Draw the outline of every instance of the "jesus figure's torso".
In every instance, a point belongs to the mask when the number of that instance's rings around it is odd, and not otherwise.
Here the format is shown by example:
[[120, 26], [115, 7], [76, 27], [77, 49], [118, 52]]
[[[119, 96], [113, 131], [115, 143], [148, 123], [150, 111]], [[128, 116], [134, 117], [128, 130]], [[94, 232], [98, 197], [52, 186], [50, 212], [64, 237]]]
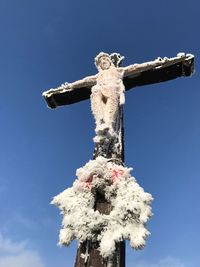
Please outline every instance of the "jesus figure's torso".
[[122, 91], [124, 90], [123, 79], [124, 72], [122, 68], [111, 67], [111, 68], [105, 70], [101, 70], [98, 74], [97, 81], [96, 85], [94, 86], [96, 90], [100, 90], [103, 95], [107, 97], [113, 97], [113, 93], [116, 96]]

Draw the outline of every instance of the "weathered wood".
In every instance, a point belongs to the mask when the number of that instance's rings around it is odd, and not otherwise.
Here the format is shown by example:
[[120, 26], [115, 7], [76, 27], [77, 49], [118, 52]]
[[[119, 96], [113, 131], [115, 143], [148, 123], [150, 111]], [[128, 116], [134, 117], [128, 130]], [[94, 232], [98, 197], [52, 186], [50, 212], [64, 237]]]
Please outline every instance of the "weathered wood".
[[[175, 79], [179, 77], [192, 75], [194, 68], [194, 58], [190, 58], [186, 56], [185, 58], [180, 58], [174, 62], [170, 62], [170, 64], [162, 67], [144, 71], [140, 72], [133, 76], [125, 77], [123, 78], [123, 82], [125, 86], [126, 90], [140, 86], [168, 81], [169, 80]], [[48, 107], [53, 108], [52, 109], [63, 105], [67, 105], [79, 102], [90, 98], [91, 91], [91, 87], [80, 87], [82, 88], [77, 88], [73, 90], [69, 90], [65, 92], [52, 94], [51, 96], [44, 96], [47, 103]]]
[[[115, 252], [112, 256], [107, 259], [103, 259], [99, 252], [98, 247], [99, 247], [98, 242], [93, 242], [87, 241], [79, 245], [77, 252], [75, 266], [76, 267], [125, 267], [125, 241], [117, 243]], [[120, 141], [121, 145], [120, 149], [115, 150], [117, 149], [113, 146], [116, 145], [111, 141], [109, 146], [107, 150], [102, 150], [100, 145], [97, 145], [95, 148], [93, 157], [94, 159], [99, 156], [103, 156], [109, 159], [117, 164], [122, 165], [124, 164], [124, 138], [123, 115], [123, 109], [121, 106], [119, 113], [116, 123], [118, 126], [118, 132], [121, 140]], [[103, 214], [109, 214], [112, 208], [111, 204], [107, 202], [104, 196], [103, 192], [96, 192], [94, 209], [98, 211]], [[85, 253], [89, 254], [88, 258], [86, 262], [84, 260], [81, 256], [82, 252], [84, 255]]]
[[[125, 267], [125, 242], [119, 242], [116, 246], [116, 250], [113, 256], [106, 260], [102, 258], [99, 252], [98, 247], [98, 242], [94, 243], [90, 242], [91, 241], [87, 241], [79, 245], [77, 252], [76, 260], [75, 265], [75, 267]], [[109, 214], [111, 210], [111, 205], [104, 198], [101, 194], [97, 194], [96, 197], [95, 209], [99, 211], [100, 213], [105, 214]], [[84, 259], [81, 256], [82, 252], [83, 254], [87, 253], [89, 254], [88, 259], [85, 263]]]

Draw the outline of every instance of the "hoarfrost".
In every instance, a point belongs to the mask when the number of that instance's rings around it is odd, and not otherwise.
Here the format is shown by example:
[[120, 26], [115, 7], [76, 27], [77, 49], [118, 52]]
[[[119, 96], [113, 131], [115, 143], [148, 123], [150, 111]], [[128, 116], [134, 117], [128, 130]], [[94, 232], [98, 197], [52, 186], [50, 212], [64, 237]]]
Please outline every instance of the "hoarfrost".
[[[59, 245], [69, 245], [73, 239], [77, 239], [80, 243], [90, 239], [92, 242], [99, 241], [99, 249], [101, 254], [104, 258], [114, 254], [116, 242], [128, 239], [131, 245], [134, 249], [139, 249], [144, 248], [146, 237], [150, 234], [144, 226], [152, 214], [150, 204], [152, 200], [152, 196], [148, 193], [144, 192], [143, 188], [139, 186], [135, 178], [131, 176], [131, 169], [114, 163], [103, 157], [98, 157], [94, 160], [90, 160], [84, 167], [77, 169], [76, 173], [77, 177], [71, 188], [65, 190], [54, 198], [51, 203], [56, 205], [60, 209], [63, 216], [62, 229], [60, 230]], [[96, 210], [94, 210], [95, 194], [97, 188], [105, 193], [105, 199], [111, 203], [112, 209], [109, 215], [101, 214]], [[98, 232], [98, 236], [95, 234]]]
[[97, 136], [95, 142], [99, 142], [102, 141], [97, 138], [107, 131], [112, 137], [116, 133], [115, 124], [117, 116], [120, 106], [125, 103], [125, 98], [124, 94], [125, 88], [123, 83], [124, 69], [117, 66], [120, 64], [123, 58], [120, 54], [115, 53], [110, 55], [106, 53], [102, 52], [97, 55], [95, 59], [95, 63], [97, 68], [99, 72], [96, 80], [96, 84], [92, 87], [90, 99], [91, 99], [91, 106], [92, 112], [94, 116], [96, 124], [96, 129], [95, 129]]

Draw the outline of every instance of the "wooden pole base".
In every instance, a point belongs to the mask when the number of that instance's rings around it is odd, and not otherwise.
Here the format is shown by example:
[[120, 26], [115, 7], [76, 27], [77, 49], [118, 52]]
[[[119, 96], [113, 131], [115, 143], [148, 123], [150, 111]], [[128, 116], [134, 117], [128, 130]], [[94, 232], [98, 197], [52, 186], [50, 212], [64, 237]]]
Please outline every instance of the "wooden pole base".
[[[77, 252], [76, 259], [74, 267], [125, 267], [125, 241], [117, 243], [115, 253], [111, 256], [105, 259], [101, 256], [98, 249], [99, 245], [97, 241], [93, 243], [91, 241], [87, 241], [80, 244]], [[111, 161], [119, 165], [123, 165], [124, 159], [124, 139], [123, 116], [123, 110], [120, 106], [116, 122], [116, 130], [118, 133], [118, 138], [117, 142], [121, 145], [116, 149], [115, 143], [116, 144], [115, 140], [111, 140], [109, 145], [104, 149], [101, 144], [96, 145], [94, 152], [94, 159], [98, 157], [98, 156], [102, 156], [107, 158]], [[99, 211], [102, 214], [109, 214], [112, 208], [110, 203], [107, 202], [102, 192], [96, 192], [95, 204], [94, 209]], [[82, 258], [81, 254], [88, 256], [86, 257]]]

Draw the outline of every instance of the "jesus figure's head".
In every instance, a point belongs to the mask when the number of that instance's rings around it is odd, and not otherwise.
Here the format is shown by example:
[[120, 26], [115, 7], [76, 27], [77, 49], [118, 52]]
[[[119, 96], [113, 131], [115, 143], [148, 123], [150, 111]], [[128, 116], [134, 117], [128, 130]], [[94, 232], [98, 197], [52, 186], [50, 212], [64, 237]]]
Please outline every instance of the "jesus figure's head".
[[98, 54], [95, 59], [95, 64], [98, 70], [105, 70], [109, 69], [111, 66], [115, 66], [114, 65], [111, 59], [109, 54], [102, 52]]

